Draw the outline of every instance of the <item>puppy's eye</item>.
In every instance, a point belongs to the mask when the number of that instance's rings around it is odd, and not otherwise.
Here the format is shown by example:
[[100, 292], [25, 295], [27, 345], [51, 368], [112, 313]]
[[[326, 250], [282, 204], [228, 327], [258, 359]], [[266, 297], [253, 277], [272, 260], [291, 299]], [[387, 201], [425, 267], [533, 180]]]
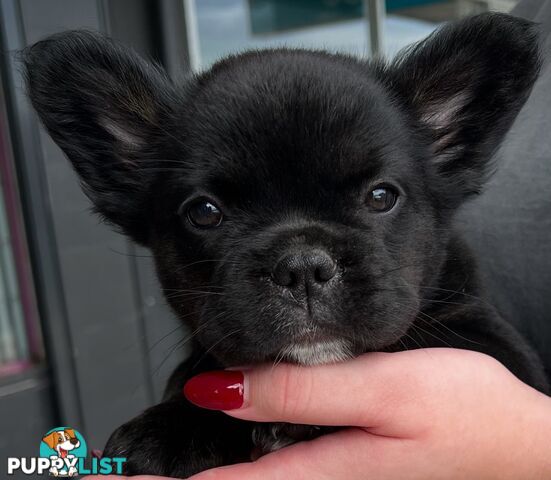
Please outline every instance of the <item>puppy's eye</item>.
[[208, 199], [199, 199], [187, 208], [187, 218], [192, 225], [198, 228], [206, 229], [218, 227], [222, 223], [223, 215], [218, 206]]
[[397, 191], [390, 187], [384, 186], [378, 186], [370, 191], [367, 197], [366, 202], [370, 210], [377, 213], [381, 213], [386, 212], [392, 209], [396, 203], [398, 196]]

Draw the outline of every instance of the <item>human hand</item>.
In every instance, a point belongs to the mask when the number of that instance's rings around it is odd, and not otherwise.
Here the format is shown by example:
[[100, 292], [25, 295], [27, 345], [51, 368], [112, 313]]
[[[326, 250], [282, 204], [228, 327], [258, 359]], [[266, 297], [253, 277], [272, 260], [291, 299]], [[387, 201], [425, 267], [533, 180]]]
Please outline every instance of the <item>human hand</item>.
[[[227, 411], [228, 416], [255, 421], [281, 421], [306, 424], [347, 426], [352, 427], [308, 442], [299, 443], [270, 454], [254, 462], [213, 469], [194, 476], [192, 480], [303, 479], [396, 479], [449, 480], [470, 478], [483, 479], [551, 479], [551, 399], [524, 384], [493, 358], [472, 351], [449, 349], [421, 349], [390, 354], [372, 353], [342, 364], [307, 367], [284, 365], [263, 367], [244, 372], [244, 403], [242, 407]], [[193, 383], [188, 384], [187, 392], [196, 404], [212, 406], [213, 394], [204, 388], [205, 382], [190, 380], [203, 386], [201, 391], [194, 391]], [[229, 405], [233, 408], [241, 401], [234, 394]], [[229, 379], [235, 389], [236, 372], [232, 372]], [[220, 396], [214, 395], [222, 410]], [[224, 388], [223, 379], [218, 387]]]
[[[371, 353], [341, 364], [306, 367], [288, 365], [268, 366], [245, 371], [242, 377], [235, 371], [217, 373], [219, 393], [231, 385], [227, 414], [238, 418], [259, 421], [282, 421], [305, 424], [346, 426], [350, 427], [311, 441], [296, 444], [265, 456], [254, 462], [212, 469], [194, 476], [191, 480], [235, 480], [356, 479], [375, 478], [379, 480], [483, 479], [551, 479], [551, 399], [524, 384], [493, 358], [476, 352], [443, 348], [416, 350], [389, 354]], [[186, 391], [196, 404], [224, 409], [224, 395], [213, 394], [213, 376], [206, 382], [203, 374], [188, 383]], [[164, 480], [159, 477], [141, 476], [135, 480]], [[236, 385], [241, 377], [243, 381], [242, 397]], [[93, 477], [94, 480], [105, 480], [112, 477]]]

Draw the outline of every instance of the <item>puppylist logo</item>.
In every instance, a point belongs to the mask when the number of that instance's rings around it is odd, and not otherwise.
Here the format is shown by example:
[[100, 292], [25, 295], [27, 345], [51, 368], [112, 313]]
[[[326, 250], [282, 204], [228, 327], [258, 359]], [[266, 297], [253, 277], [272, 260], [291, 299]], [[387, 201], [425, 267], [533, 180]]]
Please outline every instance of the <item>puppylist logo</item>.
[[78, 475], [96, 474], [105, 475], [122, 473], [122, 467], [127, 459], [121, 457], [109, 458], [87, 458], [87, 446], [83, 437], [77, 430], [66, 427], [57, 427], [46, 433], [40, 442], [39, 457], [8, 457], [8, 475], [14, 475], [17, 471], [27, 475], [46, 474], [57, 477], [74, 477]]

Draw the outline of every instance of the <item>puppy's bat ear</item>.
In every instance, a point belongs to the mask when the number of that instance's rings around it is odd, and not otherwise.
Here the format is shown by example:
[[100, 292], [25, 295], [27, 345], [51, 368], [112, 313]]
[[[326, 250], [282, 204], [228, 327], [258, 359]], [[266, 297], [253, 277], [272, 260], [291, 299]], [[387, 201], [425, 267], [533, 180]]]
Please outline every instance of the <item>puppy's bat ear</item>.
[[537, 31], [534, 23], [507, 15], [494, 13], [481, 15], [446, 25], [421, 42], [400, 53], [394, 62], [386, 68], [387, 81], [409, 111], [413, 113], [426, 129], [431, 138], [433, 158], [437, 169], [449, 182], [446, 188], [455, 195], [450, 202], [458, 204], [466, 197], [479, 191], [491, 170], [490, 159], [524, 103], [539, 72], [540, 62]]
[[147, 243], [143, 206], [150, 176], [146, 168], [162, 117], [170, 108], [173, 86], [162, 69], [147, 62], [134, 52], [98, 34], [85, 31], [72, 31], [54, 35], [29, 47], [22, 53], [28, 94], [48, 132], [69, 158], [80, 177], [85, 191], [101, 215], [141, 243]]

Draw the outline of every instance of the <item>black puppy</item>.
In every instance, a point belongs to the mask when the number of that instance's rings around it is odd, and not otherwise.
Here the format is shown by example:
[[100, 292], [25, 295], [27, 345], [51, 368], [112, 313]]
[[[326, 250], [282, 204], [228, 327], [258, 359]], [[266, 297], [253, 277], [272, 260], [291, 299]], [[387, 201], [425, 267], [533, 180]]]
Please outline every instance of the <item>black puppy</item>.
[[152, 250], [163, 287], [182, 294], [168, 296], [169, 304], [194, 332], [194, 355], [173, 374], [166, 393], [166, 400], [118, 429], [108, 442], [104, 455], [127, 457], [126, 474], [149, 473], [185, 477], [209, 467], [248, 460], [255, 448], [265, 452], [283, 444], [312, 436], [313, 429], [287, 426], [259, 426], [191, 406], [180, 394], [186, 379], [201, 371], [235, 365], [284, 360], [304, 364], [341, 361], [368, 351], [389, 351], [432, 346], [450, 346], [481, 351], [497, 358], [522, 380], [543, 391], [548, 387], [540, 363], [525, 341], [481, 298], [473, 259], [451, 227], [453, 214], [465, 200], [479, 192], [490, 168], [489, 159], [522, 106], [539, 72], [537, 37], [532, 23], [505, 15], [486, 14], [446, 26], [388, 64], [314, 51], [283, 49], [255, 51], [227, 58], [181, 85], [174, 85], [162, 70], [106, 38], [85, 31], [57, 34], [27, 49], [25, 57], [29, 96], [51, 136], [69, 157], [97, 211], [134, 240]]

